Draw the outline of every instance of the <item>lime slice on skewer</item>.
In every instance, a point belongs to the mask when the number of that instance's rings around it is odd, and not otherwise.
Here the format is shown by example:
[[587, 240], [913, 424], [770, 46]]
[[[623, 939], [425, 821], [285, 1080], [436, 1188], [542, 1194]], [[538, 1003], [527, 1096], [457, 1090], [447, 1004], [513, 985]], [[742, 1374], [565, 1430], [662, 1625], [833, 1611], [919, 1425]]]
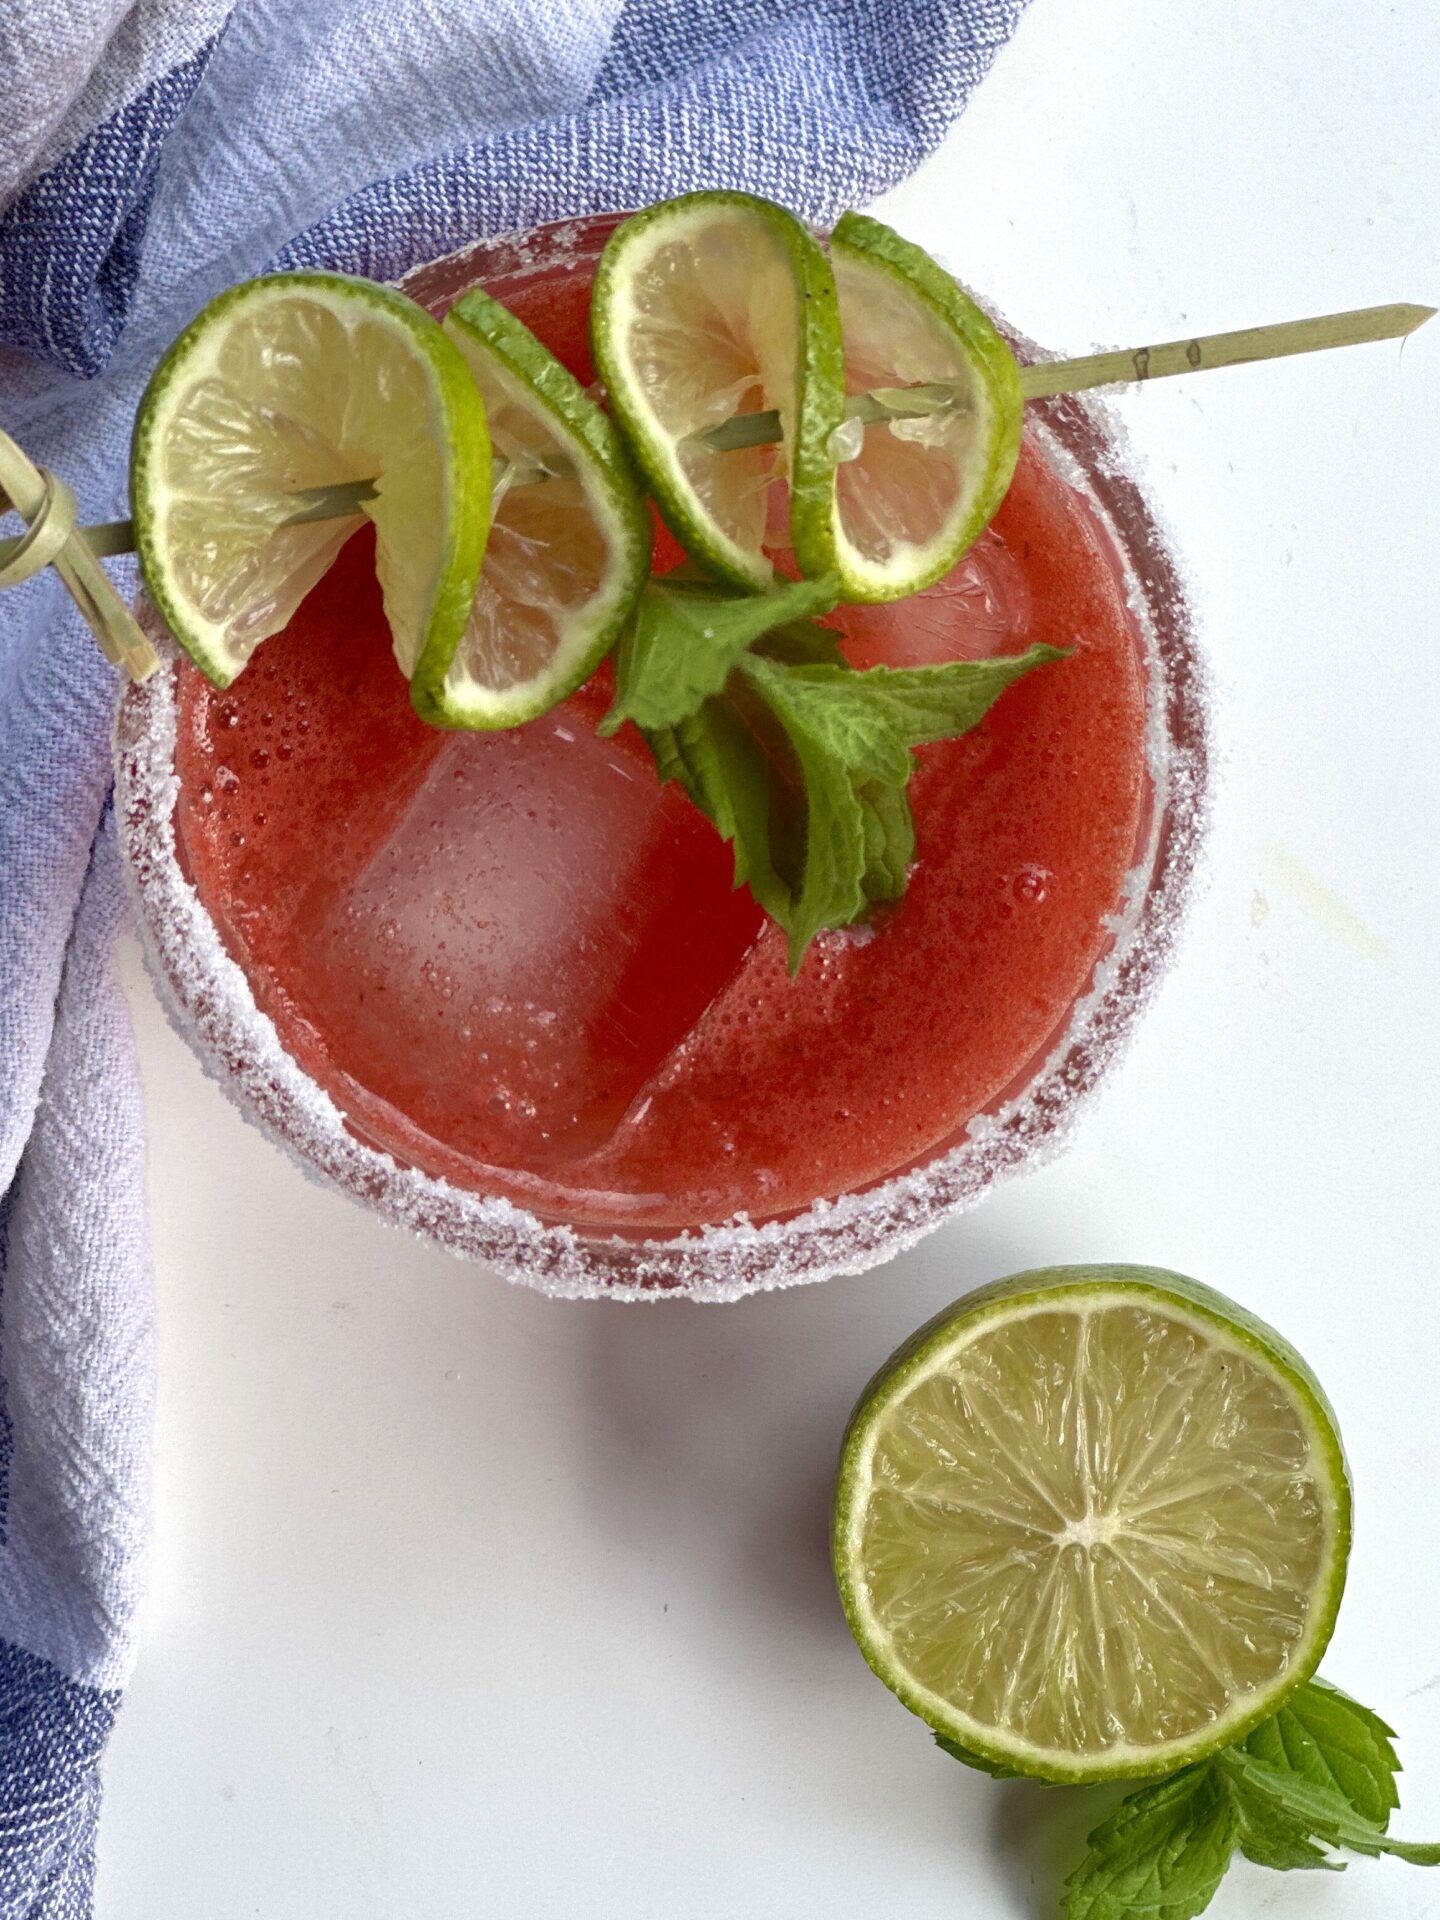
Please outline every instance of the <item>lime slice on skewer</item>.
[[624, 445], [612, 422], [569, 372], [512, 313], [481, 291], [472, 291], [460, 300], [444, 321], [483, 394], [497, 468], [490, 533], [475, 601], [463, 639], [442, 678], [413, 681], [415, 704], [428, 719], [451, 727], [494, 728], [515, 725], [548, 709], [580, 685], [614, 643], [646, 579], [652, 541], [651, 523]]
[[[661, 203], [628, 219], [611, 235], [596, 275], [591, 316], [593, 349], [609, 400], [666, 521], [692, 557], [735, 585], [763, 588], [775, 577], [767, 546], [790, 546], [803, 573], [820, 574], [834, 570], [832, 435], [840, 422], [842, 362], [834, 283], [820, 244], [790, 213], [768, 201], [731, 192], [699, 192]], [[717, 450], [695, 438], [739, 413], [770, 409], [779, 412], [784, 443]], [[788, 527], [772, 513], [771, 488], [788, 481]]]
[[[177, 640], [216, 685], [229, 685], [264, 639], [282, 629], [349, 536], [369, 518], [377, 530], [376, 564], [399, 666], [426, 685], [443, 676], [470, 615], [489, 520], [490, 458], [483, 403], [460, 351], [423, 309], [393, 289], [342, 275], [306, 273], [270, 276], [232, 288], [206, 307], [165, 353], [142, 398], [132, 442], [131, 491], [137, 550], [145, 583]], [[296, 510], [295, 493], [347, 481], [374, 481], [374, 494], [343, 517], [282, 525]]]
[[1007, 345], [978, 305], [923, 251], [871, 217], [847, 212], [833, 230], [831, 253], [844, 341], [846, 389], [851, 395], [921, 386], [949, 388], [954, 403], [924, 415], [843, 429], [844, 453], [837, 471], [835, 545], [845, 598], [883, 602], [912, 594], [945, 575], [993, 517], [1009, 484], [1020, 447], [1023, 405], [1017, 366]]
[[1343, 1585], [1350, 1534], [1350, 1486], [1332, 1412], [1306, 1364], [1275, 1333], [1211, 1290], [1171, 1273], [1129, 1266], [1024, 1273], [968, 1297], [921, 1329], [868, 1385], [843, 1441], [832, 1550], [846, 1617], [868, 1662], [904, 1703], [978, 1764], [1064, 1782], [1169, 1772], [1220, 1749], [1266, 1717], [1315, 1669], [1331, 1634]]

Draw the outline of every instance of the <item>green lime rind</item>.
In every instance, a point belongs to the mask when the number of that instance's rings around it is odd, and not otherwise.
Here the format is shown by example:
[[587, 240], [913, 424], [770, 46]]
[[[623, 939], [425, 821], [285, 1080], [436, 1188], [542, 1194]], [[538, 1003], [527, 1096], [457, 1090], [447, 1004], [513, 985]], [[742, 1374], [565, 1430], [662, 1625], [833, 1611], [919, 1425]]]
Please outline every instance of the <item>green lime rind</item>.
[[846, 600], [875, 603], [906, 597], [945, 577], [993, 518], [1009, 487], [1019, 455], [1023, 425], [1023, 400], [1019, 369], [1010, 348], [981, 307], [930, 255], [875, 218], [852, 211], [841, 216], [830, 238], [831, 253], [849, 257], [887, 275], [946, 329], [980, 381], [991, 406], [985, 443], [977, 452], [978, 473], [967, 512], [939, 551], [925, 565], [887, 582], [851, 563], [844, 540], [835, 535], [836, 561]]
[[[1125, 1265], [1096, 1265], [1033, 1270], [998, 1280], [944, 1309], [904, 1342], [868, 1382], [856, 1405], [842, 1440], [832, 1523], [832, 1563], [846, 1620], [867, 1663], [892, 1692], [936, 1733], [949, 1751], [982, 1770], [1066, 1785], [1141, 1778], [1173, 1772], [1235, 1743], [1278, 1709], [1316, 1671], [1333, 1632], [1343, 1591], [1353, 1527], [1350, 1478], [1334, 1412], [1317, 1378], [1299, 1353], [1271, 1327], [1216, 1290], [1176, 1272]], [[1051, 1307], [1138, 1298], [1232, 1345], [1282, 1383], [1305, 1420], [1315, 1463], [1323, 1463], [1330, 1523], [1324, 1564], [1315, 1583], [1304, 1634], [1285, 1673], [1273, 1685], [1250, 1694], [1205, 1730], [1136, 1752], [1088, 1757], [1005, 1738], [911, 1681], [900, 1668], [857, 1597], [855, 1549], [869, 1483], [864, 1468], [869, 1439], [884, 1410], [987, 1321], [1000, 1321], [1042, 1297]]]
[[774, 568], [762, 548], [752, 551], [729, 537], [708, 512], [675, 457], [674, 444], [656, 418], [624, 352], [623, 293], [649, 253], [670, 233], [706, 219], [758, 221], [782, 246], [794, 275], [796, 291], [796, 391], [789, 406], [780, 400], [789, 460], [791, 544], [800, 572], [810, 577], [835, 570], [833, 434], [844, 416], [844, 360], [834, 279], [818, 241], [793, 215], [773, 202], [739, 192], [701, 191], [664, 201], [625, 220], [608, 239], [593, 284], [591, 314], [592, 349], [613, 411], [668, 527], [690, 555], [718, 577], [741, 587], [765, 588], [775, 579]]
[[270, 275], [234, 286], [212, 300], [172, 342], [150, 378], [137, 411], [131, 442], [130, 487], [137, 556], [143, 582], [177, 642], [214, 685], [228, 687], [243, 669], [250, 655], [226, 651], [215, 623], [207, 622], [177, 591], [158, 533], [161, 522], [162, 411], [169, 393], [246, 305], [300, 296], [352, 313], [360, 306], [389, 322], [425, 364], [437, 413], [437, 441], [446, 447], [447, 509], [424, 626], [417, 644], [411, 672], [443, 675], [467, 625], [489, 529], [490, 449], [482, 400], [460, 352], [423, 308], [395, 289], [353, 276], [316, 271]]
[[429, 722], [443, 727], [488, 730], [516, 726], [551, 709], [585, 681], [619, 638], [648, 576], [653, 531], [636, 472], [617, 427], [572, 374], [512, 312], [478, 288], [464, 295], [446, 316], [444, 326], [463, 354], [487, 362], [486, 375], [504, 383], [508, 395], [540, 415], [577, 471], [606, 536], [610, 562], [603, 587], [576, 616], [549, 669], [502, 691], [459, 676], [456, 661], [441, 672], [412, 678], [412, 702]]

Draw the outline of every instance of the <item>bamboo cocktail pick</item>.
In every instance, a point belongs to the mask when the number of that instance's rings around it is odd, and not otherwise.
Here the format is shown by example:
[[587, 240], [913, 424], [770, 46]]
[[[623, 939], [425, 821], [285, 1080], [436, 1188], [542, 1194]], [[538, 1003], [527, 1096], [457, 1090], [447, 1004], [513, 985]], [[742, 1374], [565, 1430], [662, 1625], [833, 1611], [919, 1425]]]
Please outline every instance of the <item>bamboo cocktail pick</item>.
[[0, 542], [0, 586], [17, 584], [49, 564], [54, 566], [108, 658], [136, 682], [144, 682], [159, 666], [159, 658], [100, 564], [87, 529], [76, 527], [76, 503], [68, 485], [47, 470], [37, 468], [9, 436], [0, 430], [0, 511], [13, 507], [27, 522], [27, 532], [16, 539]]
[[[1021, 391], [1026, 400], [1221, 368], [1340, 347], [1406, 337], [1434, 315], [1436, 308], [1399, 303], [1072, 359], [1041, 362], [1020, 368]], [[846, 416], [869, 424], [897, 419], [920, 418], [954, 406], [956, 391], [946, 383], [877, 390], [848, 400]], [[714, 450], [730, 450], [775, 442], [781, 438], [780, 417], [774, 410], [737, 416], [695, 437]]]
[[[134, 527], [129, 520], [77, 527], [74, 497], [61, 479], [35, 466], [15, 443], [0, 430], [0, 512], [10, 503], [29, 524], [23, 536], [0, 541], [0, 587], [17, 583], [53, 564], [108, 657], [134, 681], [146, 680], [159, 664], [157, 655], [99, 564], [100, 558], [134, 550]], [[1405, 338], [1434, 316], [1436, 308], [1399, 303], [1021, 367], [1021, 391], [1026, 400], [1227, 367], [1352, 345]], [[846, 418], [866, 425], [928, 416], [955, 408], [961, 397], [950, 383], [933, 383], [865, 392], [846, 401]], [[276, 526], [356, 514], [375, 489], [364, 479], [294, 493], [295, 507]], [[778, 443], [782, 437], [779, 413], [768, 409], [736, 416], [694, 437], [716, 452]], [[506, 479], [510, 486], [542, 483], [551, 471], [529, 459]]]

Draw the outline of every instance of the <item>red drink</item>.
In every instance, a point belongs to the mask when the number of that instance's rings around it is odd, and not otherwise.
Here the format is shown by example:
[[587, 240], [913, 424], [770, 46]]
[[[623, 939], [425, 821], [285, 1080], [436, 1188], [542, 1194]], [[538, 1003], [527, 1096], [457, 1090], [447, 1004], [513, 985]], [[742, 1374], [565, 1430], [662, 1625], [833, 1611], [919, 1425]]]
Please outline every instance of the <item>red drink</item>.
[[[856, 664], [904, 664], [1015, 651], [1044, 640], [1075, 651], [1012, 687], [973, 735], [926, 749], [912, 789], [919, 859], [906, 898], [874, 926], [819, 938], [793, 982], [785, 974], [783, 937], [730, 882], [730, 852], [675, 787], [661, 788], [638, 735], [601, 742], [593, 728], [608, 701], [607, 673], [542, 720], [501, 735], [442, 735], [411, 714], [361, 536], [231, 691], [217, 694], [188, 666], [179, 668], [175, 846], [203, 907], [292, 1060], [335, 1101], [350, 1134], [408, 1167], [594, 1233], [655, 1234], [731, 1218], [784, 1216], [933, 1160], [1035, 1073], [1114, 943], [1117, 913], [1151, 882], [1160, 812], [1146, 745], [1156, 667], [1127, 600], [1122, 563], [1095, 513], [1030, 439], [997, 523], [951, 578], [919, 599], [836, 614]], [[588, 275], [570, 259], [527, 267], [501, 252], [484, 280], [587, 382]], [[441, 266], [414, 288], [441, 306], [471, 281]], [[585, 235], [587, 270], [606, 228]]]

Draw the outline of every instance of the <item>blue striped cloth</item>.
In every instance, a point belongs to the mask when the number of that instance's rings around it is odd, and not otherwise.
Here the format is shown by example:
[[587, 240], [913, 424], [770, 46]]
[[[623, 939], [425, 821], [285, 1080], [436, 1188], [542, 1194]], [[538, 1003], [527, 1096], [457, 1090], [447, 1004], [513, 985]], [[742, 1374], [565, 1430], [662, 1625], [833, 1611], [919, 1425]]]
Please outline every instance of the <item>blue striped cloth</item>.
[[[209, 295], [269, 264], [335, 267], [386, 278], [473, 238], [593, 209], [623, 208], [696, 186], [748, 187], [820, 221], [896, 182], [933, 147], [1013, 26], [1021, 0], [128, 0], [26, 0], [0, 11], [0, 62], [7, 98], [0, 138], [0, 421], [37, 460], [69, 479], [88, 519], [124, 512], [124, 453], [136, 399], [156, 355]], [[129, 1029], [112, 962], [123, 898], [108, 811], [112, 673], [51, 580], [35, 579], [0, 602], [0, 1915], [76, 1920], [91, 1914], [100, 1759], [132, 1661], [145, 1568], [153, 1368], [152, 1301], [143, 1199], [143, 1142]]]

